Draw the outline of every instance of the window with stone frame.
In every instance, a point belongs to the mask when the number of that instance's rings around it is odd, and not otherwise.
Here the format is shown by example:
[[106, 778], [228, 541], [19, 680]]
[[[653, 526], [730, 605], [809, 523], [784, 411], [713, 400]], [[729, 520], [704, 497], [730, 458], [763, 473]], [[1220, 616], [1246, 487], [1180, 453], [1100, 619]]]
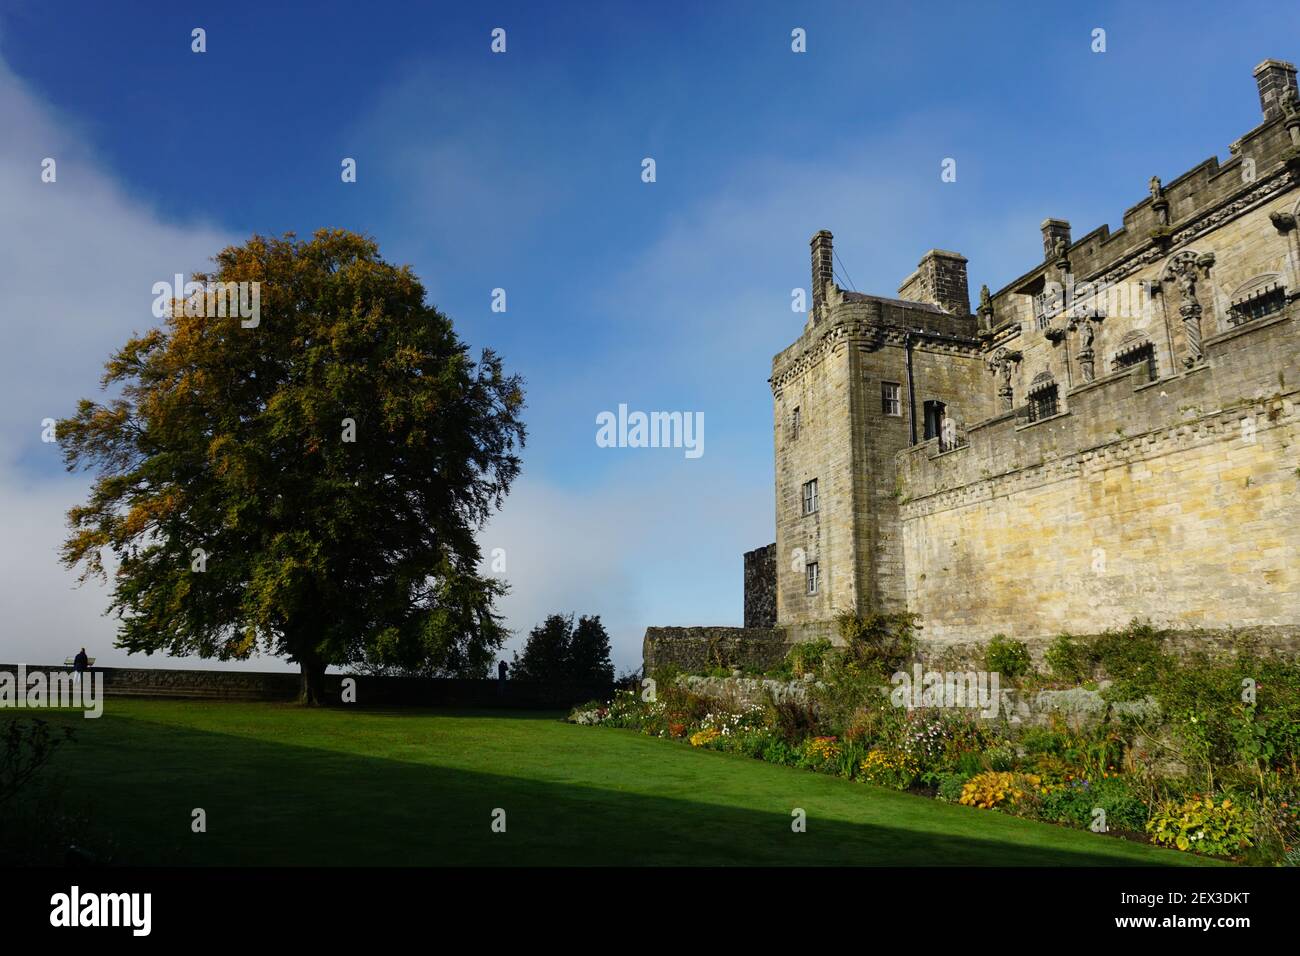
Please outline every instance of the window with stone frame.
[[1040, 391], [1029, 397], [1029, 420], [1033, 422], [1040, 421], [1058, 414], [1058, 388], [1055, 384]]
[[1054, 318], [1059, 315], [1063, 307], [1062, 294], [1057, 287], [1047, 287], [1042, 291], [1032, 295], [1032, 305], [1036, 329], [1043, 330], [1048, 329]]
[[817, 593], [819, 582], [819, 564], [816, 562], [810, 562], [805, 565], [806, 589], [806, 594], [813, 595]]
[[1284, 285], [1278, 280], [1265, 285], [1260, 286], [1233, 300], [1228, 311], [1227, 322], [1234, 327], [1245, 322], [1267, 316], [1281, 311], [1286, 306], [1286, 291]]
[[901, 384], [890, 382], [882, 382], [882, 413], [887, 416], [896, 417], [902, 417]]
[[802, 515], [809, 515], [817, 512], [818, 508], [817, 479], [813, 479], [804, 483], [802, 487]]
[[795, 406], [792, 411], [791, 420], [791, 436], [792, 440], [797, 440], [799, 436], [801, 424], [801, 412], [799, 406]]
[[1130, 333], [1130, 337], [1122, 340], [1112, 363], [1112, 370], [1116, 372], [1139, 367], [1143, 369], [1143, 380], [1147, 382], [1157, 381], [1158, 375], [1154, 345], [1142, 335]]

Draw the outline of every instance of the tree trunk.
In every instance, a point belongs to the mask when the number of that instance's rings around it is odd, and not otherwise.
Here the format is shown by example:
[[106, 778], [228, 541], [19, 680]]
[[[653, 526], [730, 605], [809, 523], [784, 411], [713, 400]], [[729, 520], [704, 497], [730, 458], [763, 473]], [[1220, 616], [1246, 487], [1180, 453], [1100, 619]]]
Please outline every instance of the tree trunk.
[[298, 703], [305, 706], [321, 706], [324, 702], [324, 692], [323, 687], [325, 670], [325, 666], [315, 661], [302, 660], [300, 664], [300, 675], [301, 679]]

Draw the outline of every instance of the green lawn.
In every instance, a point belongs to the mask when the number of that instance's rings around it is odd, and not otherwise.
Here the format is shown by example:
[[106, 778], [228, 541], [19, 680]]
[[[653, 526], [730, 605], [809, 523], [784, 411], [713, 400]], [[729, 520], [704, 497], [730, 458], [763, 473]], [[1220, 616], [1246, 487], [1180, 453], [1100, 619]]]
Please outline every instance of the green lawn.
[[[565, 725], [556, 715], [503, 712], [306, 710], [289, 705], [110, 700], [100, 720], [49, 711], [43, 715], [75, 727], [76, 739], [61, 750], [48, 771], [64, 792], [114, 838], [121, 863], [278, 864], [344, 864], [1011, 865], [1171, 865], [1205, 862], [1189, 855], [926, 799], [621, 731]], [[198, 806], [207, 812], [207, 833], [191, 833], [191, 811]], [[791, 809], [807, 810], [807, 833], [791, 833]], [[490, 832], [493, 808], [506, 810], [507, 833]]]

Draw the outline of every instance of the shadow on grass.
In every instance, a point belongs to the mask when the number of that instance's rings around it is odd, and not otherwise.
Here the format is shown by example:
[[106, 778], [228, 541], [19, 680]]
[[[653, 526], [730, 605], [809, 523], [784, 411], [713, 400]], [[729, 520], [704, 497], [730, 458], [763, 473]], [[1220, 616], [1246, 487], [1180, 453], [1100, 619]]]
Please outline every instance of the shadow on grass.
[[[512, 776], [506, 751], [491, 754], [501, 772], [488, 772], [357, 754], [124, 717], [105, 717], [80, 734], [78, 743], [58, 755], [54, 767], [100, 828], [112, 835], [122, 864], [299, 865], [1143, 865], [1190, 862], [1107, 841], [1094, 851], [1028, 842], [1102, 838], [1039, 827], [1031, 832], [1011, 832], [1024, 824], [865, 789], [849, 795], [827, 785], [855, 786], [795, 770], [763, 777], [746, 796], [750, 807], [700, 798], [731, 773], [722, 754], [676, 753], [662, 759], [645, 751], [576, 755], [610, 769], [608, 787], [530, 777], [527, 766]], [[877, 816], [895, 812], [906, 827], [842, 819], [846, 800], [879, 801]], [[664, 796], [633, 792], [658, 770], [666, 771]], [[797, 805], [808, 809], [807, 833], [792, 833], [790, 810]], [[206, 833], [191, 832], [192, 812], [199, 807], [206, 813]], [[491, 831], [495, 809], [505, 810], [506, 833]], [[456, 743], [462, 757], [475, 743], [468, 738]], [[556, 760], [575, 759], [574, 753], [557, 751]], [[565, 767], [547, 764], [547, 772], [563, 774]], [[671, 747], [667, 742], [643, 740], [648, 746]], [[681, 765], [680, 757], [705, 761]], [[537, 743], [520, 738], [522, 750]]]

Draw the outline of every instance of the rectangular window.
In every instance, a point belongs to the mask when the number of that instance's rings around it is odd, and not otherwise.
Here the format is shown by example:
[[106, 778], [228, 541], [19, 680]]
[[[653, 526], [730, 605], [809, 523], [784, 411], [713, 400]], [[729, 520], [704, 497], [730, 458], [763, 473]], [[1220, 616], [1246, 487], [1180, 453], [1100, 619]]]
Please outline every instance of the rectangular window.
[[817, 593], [819, 581], [819, 566], [817, 562], [811, 562], [806, 565], [806, 594], [813, 595]]
[[889, 382], [882, 382], [882, 413], [888, 416], [901, 417], [902, 413], [901, 396], [901, 384]]
[[1028, 406], [1030, 422], [1035, 422], [1048, 418], [1057, 414], [1058, 408], [1058, 388], [1055, 384], [1047, 388], [1044, 388], [1030, 396]]
[[814, 479], [805, 483], [802, 488], [802, 511], [803, 515], [808, 515], [814, 513], [818, 510], [817, 485], [817, 480]]
[[1058, 286], [1044, 291], [1033, 296], [1032, 301], [1036, 328], [1040, 330], [1047, 329], [1051, 324], [1053, 319], [1061, 312], [1064, 303], [1063, 291]]
[[1268, 288], [1256, 291], [1253, 295], [1245, 299], [1232, 303], [1229, 310], [1228, 323], [1234, 326], [1281, 311], [1286, 305], [1286, 296], [1284, 288], [1278, 283]]
[[801, 425], [801, 418], [800, 407], [796, 406], [792, 411], [791, 424], [791, 435], [792, 439], [798, 439]]

